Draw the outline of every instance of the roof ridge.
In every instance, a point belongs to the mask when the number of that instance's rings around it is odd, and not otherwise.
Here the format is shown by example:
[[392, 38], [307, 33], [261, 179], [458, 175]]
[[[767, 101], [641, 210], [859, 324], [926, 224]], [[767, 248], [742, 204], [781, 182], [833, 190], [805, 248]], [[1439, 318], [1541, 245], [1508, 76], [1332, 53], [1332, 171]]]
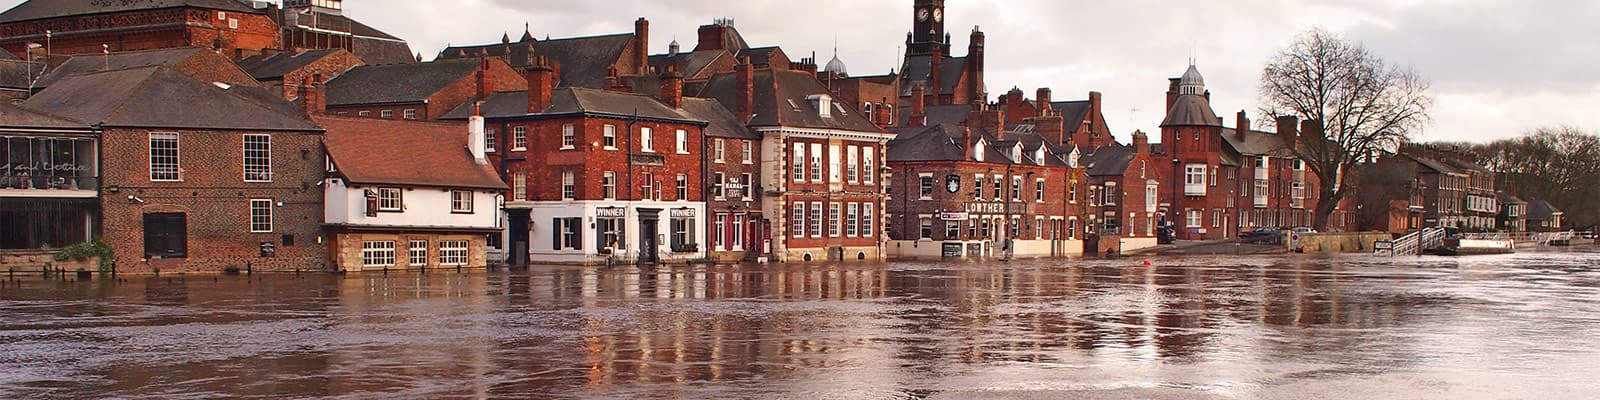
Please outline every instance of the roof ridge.
[[[100, 71], [100, 73], [125, 72], [128, 71], [139, 71], [149, 69], [153, 71], [144, 75], [137, 86], [131, 90], [116, 104], [119, 104], [103, 117], [101, 123], [112, 120], [116, 116], [120, 114], [128, 105], [130, 100], [146, 90], [155, 74], [167, 69], [167, 67], [159, 65], [120, 70]], [[92, 74], [85, 74], [79, 76], [86, 76]]]
[[55, 114], [50, 112], [24, 107], [19, 104], [0, 103], [0, 108], [8, 108], [31, 114], [58, 119], [70, 122], [85, 124], [89, 123], [80, 120]]

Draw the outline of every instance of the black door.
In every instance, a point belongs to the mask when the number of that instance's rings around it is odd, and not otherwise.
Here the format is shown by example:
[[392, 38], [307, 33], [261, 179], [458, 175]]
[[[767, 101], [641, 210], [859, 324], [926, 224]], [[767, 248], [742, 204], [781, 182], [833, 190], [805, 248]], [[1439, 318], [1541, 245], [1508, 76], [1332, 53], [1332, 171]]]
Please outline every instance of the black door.
[[186, 258], [187, 252], [186, 215], [181, 213], [154, 213], [144, 215], [145, 251], [147, 258]]
[[651, 264], [655, 264], [659, 262], [659, 243], [658, 238], [659, 210], [639, 209], [640, 238], [640, 249], [641, 253], [638, 260], [640, 263]]
[[508, 266], [516, 268], [524, 268], [528, 266], [529, 240], [531, 211], [523, 209], [507, 209], [509, 218], [508, 233], [510, 243], [507, 262]]

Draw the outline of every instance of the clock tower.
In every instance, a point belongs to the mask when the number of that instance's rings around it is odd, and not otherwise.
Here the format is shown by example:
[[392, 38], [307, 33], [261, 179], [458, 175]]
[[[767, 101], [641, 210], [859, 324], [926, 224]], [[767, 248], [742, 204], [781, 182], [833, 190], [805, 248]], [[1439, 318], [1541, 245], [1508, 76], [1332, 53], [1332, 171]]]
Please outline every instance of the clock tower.
[[944, 56], [949, 56], [950, 45], [945, 28], [945, 0], [915, 0], [913, 7], [913, 29], [907, 39], [907, 56], [914, 56], [932, 55], [936, 52]]

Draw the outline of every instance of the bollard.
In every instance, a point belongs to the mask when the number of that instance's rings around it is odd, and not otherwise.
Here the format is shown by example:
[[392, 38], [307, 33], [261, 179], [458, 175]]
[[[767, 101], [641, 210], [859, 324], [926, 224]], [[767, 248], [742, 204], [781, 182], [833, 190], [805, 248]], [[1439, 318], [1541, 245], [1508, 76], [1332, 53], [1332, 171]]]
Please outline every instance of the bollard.
[[247, 261], [246, 264], [246, 275], [248, 276], [253, 274], [253, 267], [251, 262]]

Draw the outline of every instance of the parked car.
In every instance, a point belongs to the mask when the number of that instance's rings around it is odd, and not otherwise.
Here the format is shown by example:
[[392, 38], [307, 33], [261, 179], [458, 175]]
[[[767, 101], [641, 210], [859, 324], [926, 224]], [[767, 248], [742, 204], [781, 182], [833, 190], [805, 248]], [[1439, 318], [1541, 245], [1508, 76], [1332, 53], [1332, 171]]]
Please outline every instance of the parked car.
[[1260, 227], [1253, 230], [1244, 232], [1240, 234], [1240, 240], [1245, 243], [1250, 243], [1273, 244], [1281, 243], [1283, 231], [1276, 228]]
[[1158, 244], [1174, 244], [1176, 241], [1175, 229], [1169, 227], [1158, 228], [1157, 232]]
[[1308, 227], [1296, 227], [1291, 230], [1292, 233], [1297, 234], [1315, 234], [1319, 232], [1312, 228]]

